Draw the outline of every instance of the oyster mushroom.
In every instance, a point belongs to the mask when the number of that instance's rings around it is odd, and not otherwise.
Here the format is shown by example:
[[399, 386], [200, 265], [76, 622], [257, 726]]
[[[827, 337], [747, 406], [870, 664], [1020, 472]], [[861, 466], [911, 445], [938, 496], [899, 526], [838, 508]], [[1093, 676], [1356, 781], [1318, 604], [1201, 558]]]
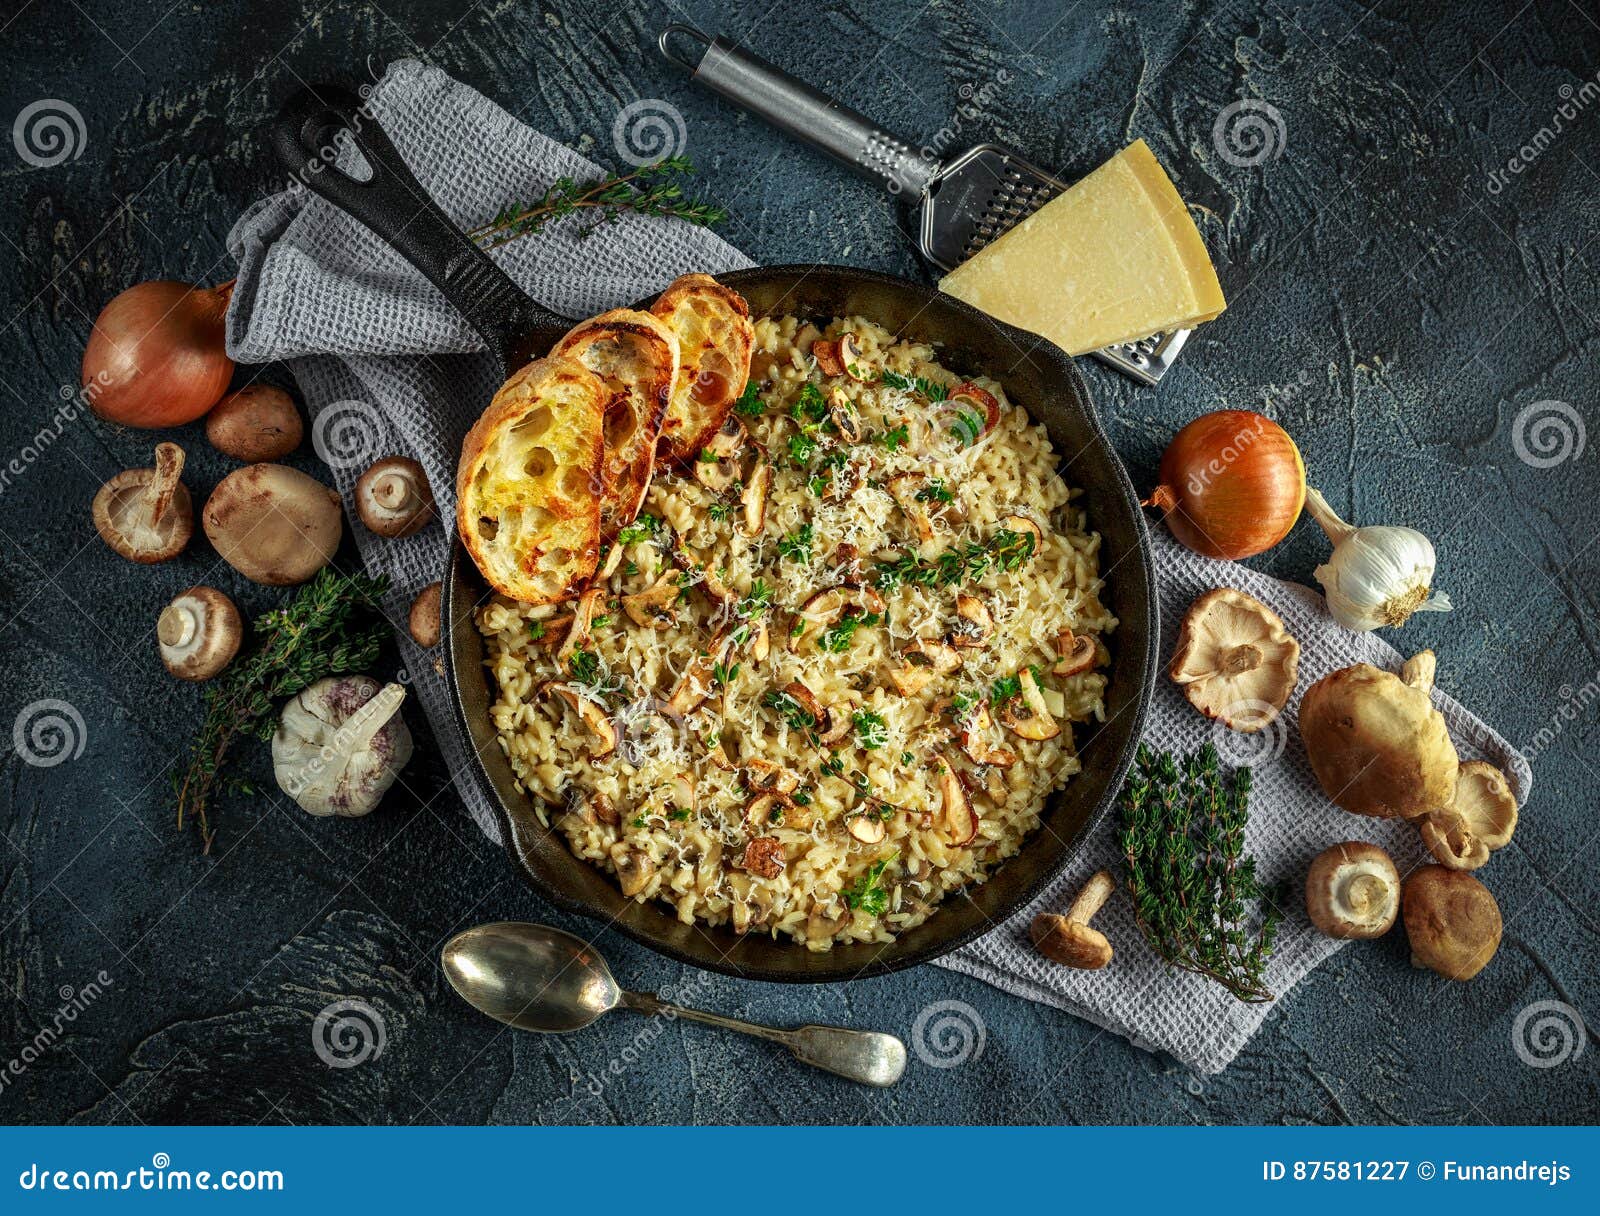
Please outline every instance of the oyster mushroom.
[[1093, 970], [1104, 968], [1112, 960], [1113, 950], [1107, 938], [1088, 924], [1114, 891], [1116, 883], [1106, 870], [1096, 872], [1076, 897], [1065, 916], [1051, 913], [1037, 913], [1030, 924], [1030, 937], [1036, 949], [1046, 957], [1071, 968]]
[[343, 527], [338, 494], [306, 474], [279, 464], [264, 463], [247, 466], [227, 475], [212, 492], [201, 514], [205, 533], [224, 560], [244, 577], [261, 584], [279, 586], [303, 583], [332, 560], [341, 540]]
[[1437, 865], [1420, 866], [1404, 883], [1402, 894], [1402, 917], [1412, 953], [1412, 965], [1428, 968], [1451, 980], [1470, 980], [1485, 967], [1497, 951], [1502, 935], [1502, 917], [1496, 901], [1488, 889], [1471, 874]]
[[396, 682], [381, 686], [368, 676], [326, 677], [304, 689], [284, 707], [270, 747], [278, 786], [313, 816], [359, 817], [373, 811], [412, 755], [413, 739], [399, 711], [406, 690]]
[[1275, 612], [1254, 598], [1229, 587], [1205, 592], [1192, 603], [1181, 624], [1168, 673], [1196, 710], [1236, 731], [1255, 734], [1271, 724], [1287, 702], [1297, 680], [1299, 646]]
[[390, 455], [372, 464], [358, 479], [353, 495], [357, 513], [363, 524], [376, 535], [391, 539], [410, 536], [422, 529], [436, 513], [434, 497], [421, 465], [413, 459]]
[[1510, 843], [1518, 818], [1517, 804], [1501, 771], [1482, 760], [1461, 763], [1454, 800], [1449, 807], [1432, 811], [1421, 821], [1420, 830], [1425, 845], [1440, 864], [1453, 870], [1476, 870], [1485, 864], [1492, 853]]
[[946, 843], [953, 847], [964, 847], [974, 839], [979, 831], [980, 817], [973, 808], [957, 771], [946, 757], [937, 754], [936, 760], [939, 776], [943, 835]]
[[408, 631], [415, 642], [423, 648], [431, 648], [439, 644], [442, 636], [441, 605], [442, 583], [436, 581], [423, 588], [412, 602], [408, 616]]
[[290, 396], [280, 388], [255, 383], [226, 396], [205, 415], [205, 433], [211, 445], [225, 455], [250, 463], [279, 460], [296, 450], [303, 438], [303, 424]]
[[904, 696], [913, 696], [920, 692], [940, 676], [950, 674], [960, 668], [963, 659], [955, 648], [941, 641], [916, 638], [902, 649], [903, 665], [890, 669], [888, 674], [897, 691]]
[[994, 634], [995, 625], [992, 615], [981, 598], [964, 593], [958, 593], [956, 599], [956, 611], [960, 622], [946, 637], [947, 644], [960, 649], [983, 649]]
[[164, 442], [155, 447], [155, 468], [124, 470], [101, 486], [92, 502], [92, 516], [101, 539], [122, 557], [143, 564], [161, 563], [178, 555], [187, 545], [193, 533], [193, 510], [190, 495], [179, 479], [185, 463], [185, 453], [178, 445]]
[[541, 694], [558, 696], [572, 710], [577, 713], [592, 737], [590, 752], [591, 761], [602, 759], [615, 751], [619, 738], [617, 729], [601, 705], [581, 694], [579, 690], [570, 684], [558, 681], [547, 681], [539, 687]]
[[731, 638], [719, 633], [711, 639], [706, 653], [693, 656], [670, 695], [660, 706], [660, 712], [670, 717], [682, 717], [692, 712], [706, 701], [715, 687], [716, 666], [725, 664], [733, 648]]
[[627, 898], [633, 898], [645, 892], [657, 871], [654, 863], [647, 854], [624, 843], [618, 843], [610, 852], [622, 895]]
[[1000, 719], [1007, 729], [1022, 738], [1034, 741], [1050, 740], [1062, 732], [1050, 711], [1043, 691], [1038, 684], [1031, 668], [1023, 668], [1018, 674], [1019, 692], [1007, 698], [1000, 706]]
[[748, 434], [743, 424], [736, 415], [730, 414], [720, 428], [702, 448], [695, 461], [693, 471], [695, 480], [708, 489], [719, 495], [730, 489], [739, 478], [739, 454], [747, 442]]
[[958, 722], [958, 738], [964, 752], [977, 764], [1007, 767], [1016, 764], [1018, 757], [1013, 751], [991, 744], [989, 737], [992, 722], [986, 705], [980, 701]]
[[1370, 939], [1385, 935], [1394, 924], [1400, 906], [1401, 882], [1393, 861], [1383, 849], [1363, 841], [1347, 841], [1324, 850], [1312, 861], [1306, 881], [1305, 899], [1309, 919], [1322, 934], [1338, 939]]
[[157, 624], [159, 651], [164, 665], [171, 674], [184, 680], [199, 681], [210, 679], [226, 667], [236, 654], [242, 641], [243, 627], [239, 612], [231, 600], [221, 592], [208, 586], [194, 586], [180, 593], [160, 613]]
[[1369, 816], [1414, 818], [1453, 802], [1460, 765], [1442, 716], [1432, 706], [1429, 695], [1435, 666], [1433, 653], [1425, 650], [1407, 662], [1398, 676], [1363, 663], [1335, 671], [1313, 684], [1302, 698], [1298, 720], [1311, 766], [1328, 798], [1346, 810]]
[[1056, 636], [1053, 645], [1057, 657], [1051, 667], [1052, 674], [1063, 679], [1090, 670], [1095, 664], [1097, 656], [1093, 637], [1076, 635], [1069, 629], [1062, 629]]
[[859, 413], [854, 403], [841, 388], [835, 387], [828, 393], [828, 403], [829, 417], [843, 442], [853, 444], [860, 442], [862, 435]]
[[680, 592], [679, 581], [681, 576], [673, 571], [661, 575], [652, 585], [641, 592], [621, 597], [624, 612], [639, 626], [659, 630], [670, 628], [676, 622], [676, 608]]

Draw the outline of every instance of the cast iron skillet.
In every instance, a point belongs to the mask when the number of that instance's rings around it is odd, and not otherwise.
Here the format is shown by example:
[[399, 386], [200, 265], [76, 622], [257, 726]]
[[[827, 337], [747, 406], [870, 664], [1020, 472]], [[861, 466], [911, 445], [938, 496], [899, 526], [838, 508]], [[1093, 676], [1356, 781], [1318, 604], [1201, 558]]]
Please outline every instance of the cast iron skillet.
[[[940, 362], [962, 374], [986, 373], [1003, 382], [1010, 398], [1045, 426], [1062, 460], [1059, 470], [1068, 483], [1082, 488], [1092, 526], [1103, 536], [1100, 559], [1105, 601], [1121, 622], [1109, 641], [1112, 658], [1104, 724], [1079, 733], [1083, 771], [1048, 801], [1043, 826], [970, 897], [952, 896], [926, 922], [887, 945], [849, 945], [820, 954], [759, 935], [740, 937], [728, 929], [682, 924], [662, 905], [624, 899], [609, 877], [570, 853], [560, 833], [540, 826], [531, 798], [519, 792], [491, 725], [483, 643], [471, 617], [490, 593], [463, 546], [452, 543], [443, 599], [447, 669], [456, 714], [476, 753], [475, 773], [499, 815], [508, 851], [535, 889], [560, 908], [605, 922], [661, 954], [722, 973], [771, 981], [830, 982], [883, 974], [942, 956], [987, 931], [1028, 901], [1069, 861], [1087, 830], [1106, 813], [1128, 767], [1143, 726], [1156, 664], [1157, 606], [1144, 521], [1131, 483], [1095, 417], [1084, 380], [1072, 360], [1058, 349], [924, 286], [871, 271], [821, 265], [756, 268], [718, 276], [748, 299], [753, 315], [790, 314], [820, 319], [863, 314], [898, 334], [940, 346]], [[271, 132], [279, 156], [300, 181], [371, 228], [429, 278], [480, 334], [507, 376], [553, 343], [571, 324], [537, 306], [433, 205], [382, 131], [349, 92], [326, 86], [290, 98]], [[345, 141], [359, 149], [373, 174], [362, 182], [335, 169], [332, 161]]]

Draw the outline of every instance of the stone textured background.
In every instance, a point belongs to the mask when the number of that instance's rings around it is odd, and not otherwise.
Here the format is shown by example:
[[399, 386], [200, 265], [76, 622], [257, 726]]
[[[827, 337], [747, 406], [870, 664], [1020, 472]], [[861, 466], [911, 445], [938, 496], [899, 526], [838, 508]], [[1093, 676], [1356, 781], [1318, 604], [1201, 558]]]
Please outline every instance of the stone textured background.
[[[3, 25], [3, 122], [42, 98], [70, 101], [85, 124], [78, 157], [41, 169], [0, 140], [1, 457], [14, 462], [0, 485], [0, 719], [54, 697], [82, 716], [82, 755], [50, 768], [0, 758], [0, 1064], [51, 1024], [62, 995], [106, 972], [113, 982], [54, 1047], [0, 1078], [5, 1121], [1499, 1122], [1593, 1121], [1600, 1091], [1594, 1046], [1554, 1068], [1527, 1067], [1513, 1047], [1519, 1013], [1552, 1000], [1600, 1019], [1596, 803], [1596, 456], [1569, 423], [1593, 424], [1600, 349], [1600, 98], [1600, 17], [1581, 3], [1314, 5], [969, 3], [689, 4], [240, 2], [30, 3]], [[1470, 986], [1441, 986], [1409, 968], [1403, 934], [1346, 950], [1288, 998], [1229, 1072], [1205, 1081], [1085, 1024], [932, 967], [848, 987], [790, 991], [686, 972], [612, 935], [600, 943], [628, 984], [689, 989], [702, 1005], [775, 1021], [828, 1020], [900, 1031], [937, 1000], [966, 1001], [987, 1023], [983, 1053], [955, 1070], [913, 1063], [899, 1088], [871, 1093], [795, 1067], [759, 1043], [621, 1016], [566, 1040], [503, 1034], [453, 997], [435, 964], [441, 940], [471, 922], [507, 918], [560, 922], [462, 818], [427, 740], [382, 812], [355, 822], [314, 821], [274, 794], [228, 801], [213, 858], [173, 832], [167, 781], [197, 720], [198, 693], [166, 678], [154, 653], [153, 617], [171, 593], [205, 577], [256, 613], [278, 597], [231, 576], [201, 539], [177, 562], [147, 570], [122, 563], [95, 538], [87, 504], [103, 479], [148, 460], [153, 438], [82, 417], [32, 446], [74, 386], [91, 318], [114, 292], [139, 278], [229, 279], [223, 239], [238, 211], [281, 184], [259, 130], [299, 81], [367, 78], [393, 58], [421, 56], [473, 84], [536, 126], [608, 162], [614, 115], [635, 98], [667, 98], [683, 113], [702, 192], [731, 210], [724, 234], [762, 261], [832, 260], [923, 276], [890, 199], [690, 86], [654, 53], [654, 36], [672, 19], [723, 32], [912, 137], [960, 122], [956, 145], [999, 139], [1072, 177], [1143, 136], [1193, 204], [1231, 303], [1157, 392], [1086, 369], [1118, 447], [1142, 483], [1175, 426], [1223, 405], [1273, 412], [1301, 442], [1312, 481], [1358, 522], [1408, 522], [1435, 537], [1455, 613], [1417, 619], [1396, 643], [1439, 650], [1441, 682], [1535, 756], [1536, 790], [1514, 842], [1485, 872], [1508, 922], [1499, 958]], [[311, 1048], [315, 1015], [344, 998], [366, 1000], [384, 1019], [384, 1052], [355, 1069], [326, 1068]], [[1280, 157], [1240, 168], [1219, 157], [1212, 127], [1223, 107], [1247, 98], [1275, 106], [1287, 137]], [[1258, 565], [1306, 580], [1325, 544], [1307, 525]], [[195, 427], [182, 434], [198, 496], [226, 471]], [[1568, 402], [1568, 442], [1534, 421]], [[1489, 176], [1522, 149], [1532, 164], [1500, 183]], [[265, 750], [254, 750], [247, 771], [272, 789]], [[281, 368], [240, 370], [284, 383]]]

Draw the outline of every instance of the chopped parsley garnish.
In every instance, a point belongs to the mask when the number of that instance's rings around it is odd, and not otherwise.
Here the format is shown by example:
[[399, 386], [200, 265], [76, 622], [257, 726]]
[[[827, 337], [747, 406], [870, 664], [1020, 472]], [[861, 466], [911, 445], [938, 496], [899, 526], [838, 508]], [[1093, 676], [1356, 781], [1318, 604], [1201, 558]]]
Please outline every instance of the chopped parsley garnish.
[[647, 821], [645, 816], [641, 814], [637, 816], [631, 821], [631, 825], [635, 828], [642, 828], [646, 826]]
[[814, 496], [821, 497], [826, 493], [830, 479], [822, 475], [814, 475], [807, 480], [807, 490]]
[[547, 627], [544, 621], [539, 620], [528, 623], [528, 633], [531, 640], [537, 641], [543, 639], [547, 633]]
[[1014, 674], [995, 681], [991, 687], [990, 696], [992, 703], [998, 704], [1012, 697], [1020, 694], [1021, 688], [1019, 674]]
[[689, 819], [692, 813], [690, 809], [675, 808], [668, 813], [667, 818], [671, 821], [681, 822]]
[[[876, 435], [876, 442], [888, 451], [893, 452], [898, 451], [909, 439], [908, 427], [904, 422], [894, 427], [886, 429]], [[886, 427], [888, 419], [883, 419]]]
[[625, 565], [625, 573], [631, 576], [639, 574], [639, 567], [636, 562], [630, 561]]
[[859, 627], [876, 625], [883, 619], [879, 613], [868, 613], [848, 612], [834, 625], [824, 630], [818, 637], [818, 645], [827, 652], [837, 654], [845, 652], [850, 646], [855, 633]]
[[817, 440], [805, 434], [797, 434], [789, 437], [787, 443], [788, 452], [792, 465], [797, 469], [805, 469], [817, 447]]
[[793, 533], [776, 541], [778, 550], [782, 557], [808, 565], [812, 559], [812, 548], [814, 537], [814, 527], [810, 524], [803, 524]]
[[569, 658], [569, 670], [574, 679], [584, 684], [595, 684], [598, 679], [598, 656], [592, 652], [585, 649], [578, 649]]
[[609, 614], [604, 614], [593, 619], [592, 626], [595, 628], [602, 628], [611, 622], [612, 618]]
[[873, 916], [881, 916], [888, 910], [889, 893], [882, 885], [882, 879], [891, 858], [882, 858], [872, 864], [858, 881], [842, 894], [846, 903], [852, 910], [862, 910]]
[[869, 711], [857, 711], [852, 716], [857, 738], [862, 747], [868, 750], [875, 750], [887, 743], [888, 737], [885, 720], [879, 714]]
[[880, 376], [881, 382], [889, 387], [903, 391], [914, 391], [931, 402], [940, 402], [947, 398], [946, 386], [922, 377], [910, 377], [885, 369]]
[[915, 758], [912, 752], [906, 751], [901, 753], [900, 760], [901, 764], [905, 765], [909, 765], [913, 763]]
[[978, 581], [993, 567], [1011, 573], [1034, 554], [1034, 540], [1031, 534], [1001, 528], [985, 543], [971, 542], [956, 549], [946, 551], [930, 562], [911, 554], [904, 554], [894, 560], [877, 562], [873, 580], [878, 588], [887, 590], [906, 584], [947, 587], [966, 581]]
[[699, 452], [697, 459], [700, 463], [715, 464], [720, 462], [721, 458], [717, 453], [709, 448], [705, 448]]
[[759, 395], [755, 381], [751, 380], [746, 385], [741, 395], [734, 404], [734, 409], [737, 414], [744, 417], [757, 417], [764, 413], [765, 406]]
[[642, 514], [632, 523], [622, 528], [617, 535], [617, 542], [625, 545], [638, 543], [648, 539], [658, 531], [661, 525], [660, 519], [650, 514]]
[[947, 504], [953, 501], [954, 495], [946, 486], [942, 479], [935, 479], [916, 493], [915, 498], [920, 501]]
[[728, 503], [721, 501], [715, 501], [708, 506], [708, 513], [711, 519], [718, 521], [726, 520], [729, 516], [731, 509]]
[[789, 692], [778, 690], [769, 690], [762, 699], [762, 704], [777, 711], [791, 728], [797, 730], [810, 730], [816, 725], [816, 717]]
[[802, 388], [790, 410], [791, 417], [801, 423], [821, 423], [827, 416], [827, 405], [819, 389], [815, 384], [807, 383]]

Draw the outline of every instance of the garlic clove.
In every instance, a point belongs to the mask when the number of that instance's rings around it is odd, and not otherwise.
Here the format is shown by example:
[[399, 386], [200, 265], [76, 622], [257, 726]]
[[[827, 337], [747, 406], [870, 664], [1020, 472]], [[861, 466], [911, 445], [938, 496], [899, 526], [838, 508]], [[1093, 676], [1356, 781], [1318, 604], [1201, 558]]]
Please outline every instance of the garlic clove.
[[1447, 594], [1431, 592], [1437, 559], [1432, 542], [1418, 530], [1399, 526], [1354, 527], [1340, 518], [1317, 490], [1307, 487], [1306, 509], [1323, 528], [1335, 547], [1328, 561], [1315, 569], [1314, 576], [1323, 587], [1329, 611], [1344, 627], [1361, 632], [1403, 625], [1416, 611], [1448, 611], [1453, 607]]

